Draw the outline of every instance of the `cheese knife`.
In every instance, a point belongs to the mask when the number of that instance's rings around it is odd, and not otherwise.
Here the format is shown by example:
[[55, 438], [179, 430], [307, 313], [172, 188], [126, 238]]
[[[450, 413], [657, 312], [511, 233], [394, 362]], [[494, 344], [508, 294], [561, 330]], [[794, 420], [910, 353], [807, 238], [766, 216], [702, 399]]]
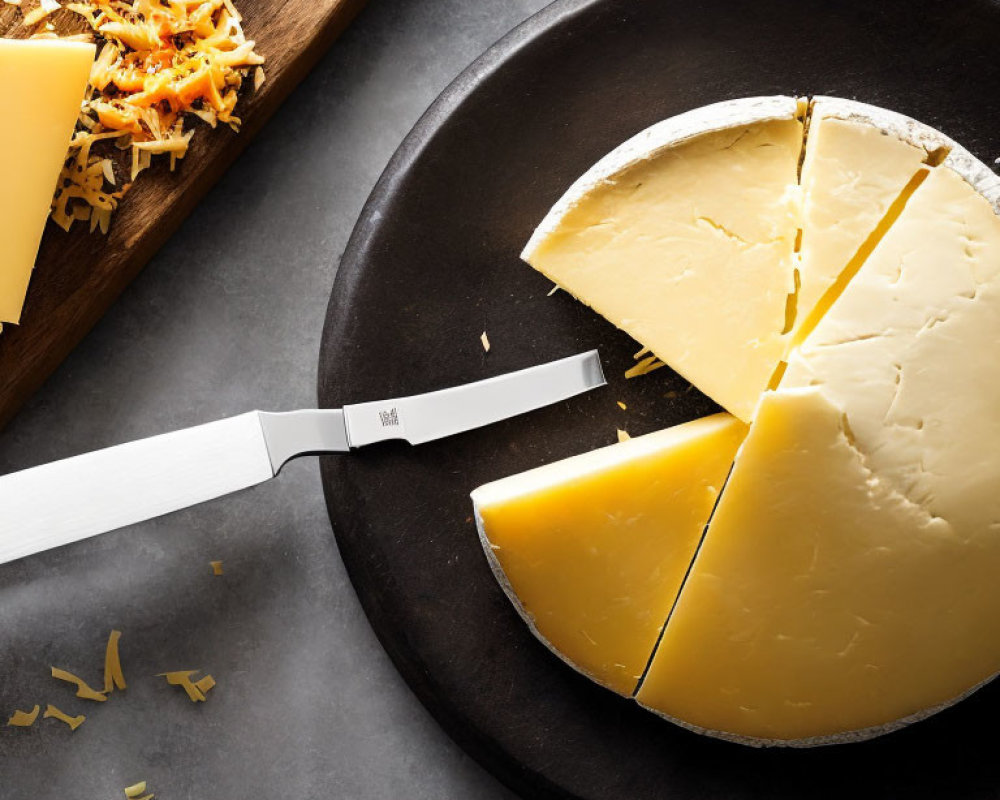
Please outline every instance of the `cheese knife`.
[[286, 462], [299, 456], [343, 452], [375, 442], [400, 439], [416, 445], [477, 428], [563, 400], [606, 384], [596, 350], [473, 383], [413, 396], [348, 405], [341, 409], [296, 411], [280, 413], [254, 411], [218, 421], [69, 458], [0, 477], [0, 564], [162, 515], [262, 483], [276, 476]]

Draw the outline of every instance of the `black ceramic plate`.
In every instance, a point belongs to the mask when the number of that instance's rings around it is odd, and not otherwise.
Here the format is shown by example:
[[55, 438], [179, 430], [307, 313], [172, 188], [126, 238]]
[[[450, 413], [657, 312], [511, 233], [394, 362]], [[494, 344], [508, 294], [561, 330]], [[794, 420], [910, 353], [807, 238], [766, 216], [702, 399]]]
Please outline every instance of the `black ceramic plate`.
[[[630, 798], [934, 797], [1000, 797], [1000, 685], [990, 686], [957, 707], [904, 731], [866, 743], [817, 749], [758, 751], [697, 736], [666, 723], [576, 675], [533, 639], [491, 576], [477, 540], [467, 493], [481, 483], [611, 442], [618, 427], [640, 434], [712, 412], [715, 406], [666, 368], [628, 383], [621, 377], [638, 345], [562, 292], [547, 298], [550, 283], [517, 260], [520, 249], [538, 221], [571, 181], [604, 153], [651, 123], [701, 105], [740, 96], [786, 93], [839, 95], [893, 108], [944, 130], [990, 164], [1000, 153], [1000, 5], [994, 0], [821, 0], [568, 2], [551, 5], [492, 48], [441, 96], [396, 154], [364, 210], [342, 262], [331, 301], [321, 360], [319, 399], [326, 406], [441, 388], [599, 346], [612, 387], [507, 423], [421, 447], [388, 444], [322, 465], [329, 509], [343, 557], [375, 630], [406, 680], [451, 735], [505, 782], [530, 797]], [[493, 348], [485, 354], [478, 337], [487, 331]]]

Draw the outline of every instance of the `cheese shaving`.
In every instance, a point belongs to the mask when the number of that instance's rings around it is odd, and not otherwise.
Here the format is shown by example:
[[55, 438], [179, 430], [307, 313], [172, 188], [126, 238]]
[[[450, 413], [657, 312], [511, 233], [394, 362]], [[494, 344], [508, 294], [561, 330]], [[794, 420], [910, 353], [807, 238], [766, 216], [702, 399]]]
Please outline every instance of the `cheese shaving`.
[[76, 697], [100, 702], [105, 702], [107, 699], [106, 695], [93, 689], [82, 679], [65, 670], [54, 667], [51, 667], [51, 677], [73, 684], [77, 686]]
[[[61, 7], [83, 18], [91, 29], [90, 38], [98, 40], [99, 53], [91, 69], [89, 94], [82, 104], [80, 117], [52, 204], [52, 219], [66, 231], [79, 220], [107, 234], [112, 214], [138, 175], [152, 165], [153, 156], [169, 156], [170, 171], [187, 155], [198, 119], [213, 128], [220, 122], [238, 130], [242, 121], [234, 113], [244, 82], [258, 88], [264, 83], [263, 58], [255, 50], [255, 42], [245, 37], [240, 16], [230, 0], [75, 0], [62, 6], [55, 0], [42, 0], [41, 5], [24, 14], [25, 25], [36, 25]], [[112, 144], [131, 155], [126, 164], [113, 155]], [[116, 189], [126, 174], [129, 180]]]
[[123, 790], [126, 797], [130, 800], [147, 800], [154, 796], [151, 794], [145, 794], [147, 790], [147, 781], [142, 781], [127, 787]]
[[617, 405], [618, 405], [620, 409], [625, 410], [627, 409], [627, 405], [623, 402], [621, 401], [617, 401]]
[[220, 576], [224, 574], [223, 569], [223, 561], [211, 561], [210, 565], [215, 576]]
[[195, 674], [200, 670], [185, 670], [161, 673], [157, 677], [164, 677], [168, 684], [180, 686], [185, 690], [191, 702], [204, 702], [206, 698], [206, 693], [216, 685], [214, 678], [210, 675], [205, 676], [197, 681], [192, 681], [191, 676]]
[[54, 706], [49, 703], [43, 715], [43, 718], [53, 718], [63, 722], [70, 727], [70, 729], [75, 731], [87, 718], [83, 715], [79, 715], [75, 717], [71, 717]]
[[488, 338], [487, 333], [484, 331], [481, 335], [480, 339], [485, 352], [489, 352], [490, 348], [490, 342]]
[[117, 630], [112, 630], [106, 647], [104, 677], [104, 694], [110, 694], [114, 688], [121, 690], [127, 689], [120, 660], [119, 649], [119, 641], [122, 633]]
[[7, 726], [25, 727], [29, 727], [33, 725], [39, 714], [40, 710], [40, 706], [36, 704], [30, 713], [16, 709], [7, 722]]
[[547, 294], [546, 296], [551, 296], [555, 294], [561, 288], [557, 285], [554, 285], [551, 289]]
[[651, 352], [648, 347], [643, 347], [642, 349], [633, 355], [633, 359], [638, 361], [638, 360]]
[[37, 24], [44, 20], [50, 15], [61, 8], [60, 4], [54, 0], [42, 0], [38, 6], [24, 14], [24, 24], [29, 27]]
[[631, 438], [629, 434], [624, 430], [617, 428], [617, 439], [619, 443], [627, 441]]
[[628, 379], [644, 375], [666, 365], [654, 356], [649, 356], [644, 358], [631, 368], [625, 371], [624, 376]]

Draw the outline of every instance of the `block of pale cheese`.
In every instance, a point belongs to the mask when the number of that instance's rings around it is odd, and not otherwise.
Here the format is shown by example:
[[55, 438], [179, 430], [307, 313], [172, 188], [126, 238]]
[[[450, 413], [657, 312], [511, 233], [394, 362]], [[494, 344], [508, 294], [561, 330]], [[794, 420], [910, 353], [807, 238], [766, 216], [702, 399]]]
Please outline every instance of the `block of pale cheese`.
[[785, 350], [784, 328], [788, 295], [794, 291], [795, 242], [799, 225], [798, 170], [803, 128], [798, 101], [790, 97], [743, 99], [716, 104], [663, 121], [616, 148], [573, 184], [537, 228], [521, 255], [527, 262], [630, 335], [736, 416], [747, 420]]
[[899, 114], [854, 101], [819, 96], [812, 104], [801, 176], [803, 208], [798, 289], [789, 326], [793, 343], [817, 306], [855, 257], [864, 260], [866, 243], [877, 244], [881, 223], [933, 153], [955, 146], [951, 140], [931, 128]]
[[27, 288], [59, 173], [64, 162], [86, 88], [95, 52], [93, 44], [55, 39], [12, 40], [0, 38], [0, 100], [4, 105], [4, 124], [0, 134], [0, 322], [19, 322]]
[[631, 696], [643, 671], [693, 555], [746, 428], [729, 414], [719, 414], [554, 463], [480, 487], [472, 494], [484, 550], [501, 585], [537, 637], [573, 667], [616, 692]]

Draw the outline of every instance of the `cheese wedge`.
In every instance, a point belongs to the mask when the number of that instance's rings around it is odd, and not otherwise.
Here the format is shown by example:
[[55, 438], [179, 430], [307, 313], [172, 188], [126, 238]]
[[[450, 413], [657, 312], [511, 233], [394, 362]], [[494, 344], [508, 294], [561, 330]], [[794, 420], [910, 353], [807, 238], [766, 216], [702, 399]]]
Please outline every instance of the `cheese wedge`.
[[574, 668], [622, 695], [631, 695], [645, 667], [702, 534], [704, 527], [746, 428], [729, 414], [719, 414], [551, 464], [481, 487], [473, 493], [482, 544], [494, 572], [513, 603], [538, 638]]
[[864, 245], [880, 236], [879, 225], [921, 168], [930, 153], [954, 147], [954, 142], [931, 128], [901, 115], [854, 101], [819, 96], [813, 102], [801, 175], [803, 211], [798, 288], [788, 320], [793, 344], [805, 324], [812, 325], [811, 315], [823, 296], [836, 282], [855, 256], [865, 257]]
[[788, 298], [795, 288], [795, 241], [799, 225], [798, 164], [803, 141], [798, 101], [788, 97], [742, 99], [710, 106], [666, 120], [626, 142], [595, 165], [572, 186], [541, 223], [521, 255], [530, 264], [640, 342], [704, 392], [741, 419], [749, 420], [759, 396], [786, 350], [784, 330]]
[[970, 693], [1000, 671], [1000, 641], [995, 634], [1000, 602], [1000, 456], [1000, 374], [975, 347], [1000, 343], [1000, 182], [959, 153], [929, 175], [868, 260], [792, 360], [779, 391], [764, 398], [638, 696], [641, 703], [689, 727], [750, 743], [810, 745], [872, 737], [933, 713]]
[[[970, 591], [1000, 566], [1000, 560], [984, 564], [940, 521], [881, 485], [854, 444], [840, 412], [815, 388], [766, 394], [638, 696], [639, 703], [690, 728], [751, 744], [812, 744], [876, 734], [969, 690], [1000, 665], [1000, 641], [991, 635], [976, 641], [966, 638], [966, 624], [995, 626], [1000, 601], [982, 603], [982, 592]], [[968, 668], [971, 660], [994, 666], [983, 674]]]
[[0, 39], [0, 96], [5, 108], [4, 124], [0, 136], [0, 263], [0, 322], [18, 322], [57, 179], [65, 158], [84, 94], [95, 52], [95, 45], [52, 39], [18, 40]]
[[993, 176], [978, 181], [976, 189], [949, 162], [932, 172], [910, 200], [900, 218], [811, 335], [791, 359], [781, 386], [815, 386], [845, 414], [856, 441], [879, 480], [933, 515], [947, 520], [968, 536], [1000, 520], [1000, 458], [996, 453], [1000, 435], [1000, 371], [991, 362], [991, 351], [1000, 341], [1000, 217], [986, 196], [1000, 197], [1000, 178]]

